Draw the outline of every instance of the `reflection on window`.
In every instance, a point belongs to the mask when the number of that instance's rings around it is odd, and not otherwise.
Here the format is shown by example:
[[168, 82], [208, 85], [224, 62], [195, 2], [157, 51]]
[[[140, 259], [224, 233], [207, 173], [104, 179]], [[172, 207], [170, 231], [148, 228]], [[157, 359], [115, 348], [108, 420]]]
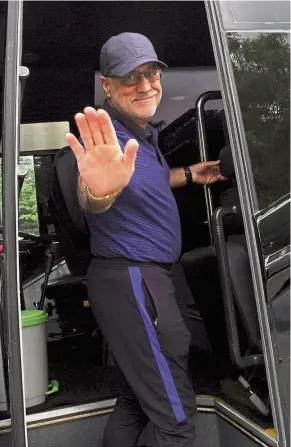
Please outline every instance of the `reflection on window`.
[[[35, 182], [34, 165], [33, 156], [23, 156], [19, 158], [19, 166], [26, 168], [19, 171], [22, 173], [26, 172], [24, 178], [19, 199], [19, 231], [35, 235], [39, 235], [39, 226], [37, 205], [36, 192]], [[0, 207], [2, 211], [2, 167], [1, 165], [0, 182], [0, 199], [1, 203]], [[1, 216], [1, 226], [2, 224], [2, 214]], [[2, 165], [2, 159], [1, 162]]]
[[289, 35], [285, 33], [233, 33], [228, 35], [228, 40], [240, 104], [253, 171], [260, 209], [263, 209], [290, 191], [290, 172], [289, 168], [290, 152], [290, 58]]

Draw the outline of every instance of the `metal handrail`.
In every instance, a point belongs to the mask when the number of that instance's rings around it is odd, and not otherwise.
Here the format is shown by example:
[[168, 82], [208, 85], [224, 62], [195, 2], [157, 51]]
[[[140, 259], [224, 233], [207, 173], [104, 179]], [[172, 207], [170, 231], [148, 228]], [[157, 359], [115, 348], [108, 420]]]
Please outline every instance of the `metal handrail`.
[[[221, 92], [219, 91], [209, 91], [200, 95], [197, 100], [195, 106], [196, 111], [197, 115], [197, 123], [198, 137], [200, 156], [201, 161], [209, 161], [208, 145], [207, 143], [206, 128], [204, 110], [206, 103], [211, 100], [217, 100], [222, 99]], [[213, 211], [213, 201], [211, 191], [209, 185], [204, 185], [204, 190], [206, 207], [208, 228], [209, 230], [210, 243], [213, 244], [213, 238], [211, 226], [210, 222]]]
[[213, 211], [212, 218], [212, 222], [214, 242], [218, 265], [220, 273], [220, 278], [225, 315], [227, 332], [229, 341], [230, 352], [233, 363], [242, 368], [264, 364], [264, 358], [262, 354], [255, 354], [242, 356], [241, 354], [240, 345], [236, 315], [232, 289], [231, 284], [231, 279], [229, 267], [226, 242], [223, 225], [223, 218], [228, 215], [239, 215], [239, 209], [235, 206], [231, 207], [220, 207]]
[[19, 148], [20, 116], [20, 100], [21, 96], [20, 79], [20, 69], [22, 29], [22, 20], [23, 6], [22, 1], [8, 2], [6, 42], [5, 73], [4, 83], [3, 144], [2, 152], [3, 160], [2, 166], [3, 172], [2, 188], [3, 200], [3, 235], [4, 251], [3, 274], [3, 298], [5, 310], [8, 339], [8, 349], [9, 387], [12, 440], [12, 446], [19, 447], [28, 447], [27, 435], [24, 385], [22, 351], [22, 341], [20, 319], [20, 285], [18, 239], [18, 194], [17, 171]]

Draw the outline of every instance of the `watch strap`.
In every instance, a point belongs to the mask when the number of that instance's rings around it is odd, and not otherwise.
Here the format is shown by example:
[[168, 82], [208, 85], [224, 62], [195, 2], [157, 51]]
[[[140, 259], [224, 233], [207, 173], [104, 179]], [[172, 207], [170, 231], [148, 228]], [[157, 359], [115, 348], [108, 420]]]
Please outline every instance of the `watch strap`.
[[189, 166], [183, 166], [184, 172], [185, 170], [186, 184], [191, 184], [193, 181], [191, 169], [190, 170]]

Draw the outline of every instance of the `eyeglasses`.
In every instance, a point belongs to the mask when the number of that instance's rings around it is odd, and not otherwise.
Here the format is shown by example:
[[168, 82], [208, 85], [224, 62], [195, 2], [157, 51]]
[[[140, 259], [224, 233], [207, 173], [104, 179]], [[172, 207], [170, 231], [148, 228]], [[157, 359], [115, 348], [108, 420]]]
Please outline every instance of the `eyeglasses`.
[[162, 74], [162, 70], [159, 68], [154, 68], [144, 71], [140, 72], [136, 71], [133, 71], [121, 77], [115, 76], [112, 77], [116, 79], [117, 79], [124, 85], [129, 86], [133, 86], [139, 83], [142, 75], [146, 78], [149, 83], [154, 82], [160, 79], [161, 79]]

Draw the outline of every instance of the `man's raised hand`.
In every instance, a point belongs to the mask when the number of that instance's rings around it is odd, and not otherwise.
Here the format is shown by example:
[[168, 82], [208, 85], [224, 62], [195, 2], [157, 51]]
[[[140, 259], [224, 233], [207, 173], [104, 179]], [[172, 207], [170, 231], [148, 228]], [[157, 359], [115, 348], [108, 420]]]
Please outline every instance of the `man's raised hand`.
[[126, 145], [123, 153], [121, 149], [111, 120], [107, 112], [101, 109], [97, 111], [91, 107], [86, 107], [83, 113], [76, 114], [75, 119], [84, 147], [71, 132], [66, 134], [65, 138], [75, 155], [78, 164], [79, 174], [85, 183], [92, 195], [96, 197], [101, 197], [112, 194], [124, 188], [129, 182], [135, 167], [135, 161], [138, 148], [138, 142], [133, 139], [129, 140]]

